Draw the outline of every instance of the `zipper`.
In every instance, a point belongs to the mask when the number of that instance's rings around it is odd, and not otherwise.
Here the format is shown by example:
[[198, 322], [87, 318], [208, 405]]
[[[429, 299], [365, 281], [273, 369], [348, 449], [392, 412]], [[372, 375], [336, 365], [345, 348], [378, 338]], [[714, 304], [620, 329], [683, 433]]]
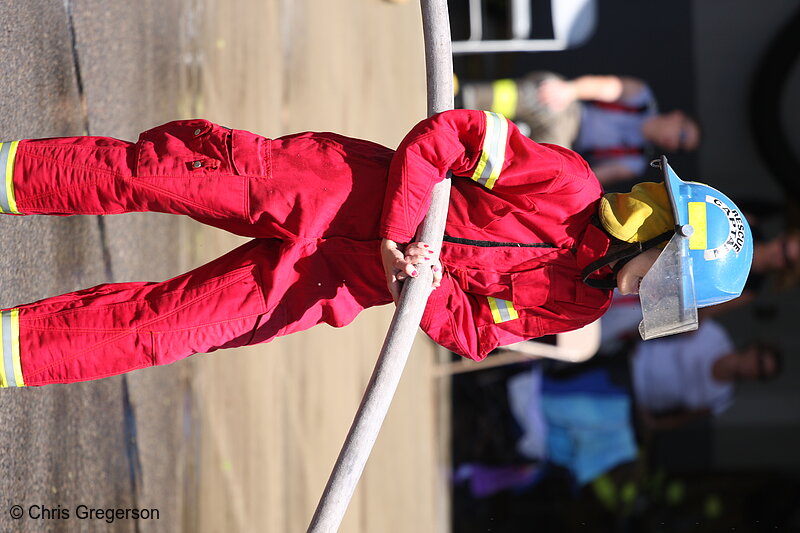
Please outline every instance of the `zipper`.
[[454, 237], [448, 235], [444, 235], [443, 240], [445, 242], [481, 247], [506, 247], [529, 248], [557, 248], [554, 244], [548, 243], [525, 243], [503, 242], [476, 240]]

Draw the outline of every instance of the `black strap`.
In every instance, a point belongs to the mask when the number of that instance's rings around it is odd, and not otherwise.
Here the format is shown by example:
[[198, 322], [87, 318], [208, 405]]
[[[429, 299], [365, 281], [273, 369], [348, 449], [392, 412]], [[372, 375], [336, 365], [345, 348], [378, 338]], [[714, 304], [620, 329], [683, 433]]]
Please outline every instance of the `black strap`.
[[[638, 255], [670, 239], [676, 230], [671, 229], [645, 242], [636, 242], [611, 254], [608, 254], [591, 263], [581, 271], [581, 275], [583, 282], [589, 286], [595, 288], [607, 290], [614, 290], [617, 286], [617, 274], [624, 265]], [[589, 276], [604, 267], [614, 262], [618, 262], [614, 265], [612, 277], [603, 279], [591, 278]]]
[[505, 242], [475, 240], [450, 236], [445, 234], [443, 237], [443, 241], [457, 244], [462, 244], [480, 247], [521, 247], [544, 248], [557, 248], [553, 243], [527, 243]]

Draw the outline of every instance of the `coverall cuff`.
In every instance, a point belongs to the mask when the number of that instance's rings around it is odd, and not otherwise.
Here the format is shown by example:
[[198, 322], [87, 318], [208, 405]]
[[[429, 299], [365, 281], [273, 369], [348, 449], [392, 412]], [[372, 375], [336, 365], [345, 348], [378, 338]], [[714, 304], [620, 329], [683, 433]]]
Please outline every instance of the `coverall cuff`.
[[414, 235], [402, 230], [394, 228], [389, 227], [385, 227], [381, 233], [381, 237], [400, 243], [408, 243], [412, 241], [414, 237]]

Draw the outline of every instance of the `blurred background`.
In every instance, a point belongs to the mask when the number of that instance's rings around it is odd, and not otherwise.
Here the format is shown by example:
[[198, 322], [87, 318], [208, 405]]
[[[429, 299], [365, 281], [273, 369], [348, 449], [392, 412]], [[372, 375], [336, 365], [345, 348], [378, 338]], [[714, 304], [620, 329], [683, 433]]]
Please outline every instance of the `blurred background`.
[[[799, 421], [795, 272], [800, 259], [794, 235], [799, 165], [800, 8], [795, 0], [680, 0], [652, 4], [627, 0], [450, 0], [453, 41], [505, 41], [523, 31], [544, 51], [458, 52], [453, 65], [461, 87], [520, 79], [535, 71], [555, 72], [568, 81], [586, 75], [630, 76], [646, 83], [661, 110], [683, 109], [697, 120], [703, 141], [695, 152], [666, 153], [682, 178], [702, 180], [725, 191], [757, 221], [768, 256], [783, 259], [783, 266], [763, 275], [744, 304], [714, 315], [721, 356], [756, 339], [782, 353], [782, 372], [775, 380], [740, 382], [711, 411], [681, 418], [669, 429], [665, 418], [642, 409], [630, 375], [639, 348], [626, 330], [586, 365], [532, 359], [464, 372], [420, 334], [389, 415], [341, 529], [348, 532], [599, 531], [786, 531], [800, 528]], [[263, 346], [194, 357], [176, 364], [90, 383], [0, 392], [0, 529], [7, 531], [189, 531], [286, 532], [306, 529], [367, 382], [393, 309], [369, 309], [346, 329], [319, 328]], [[425, 113], [425, 75], [419, 5], [414, 0], [172, 0], [129, 2], [113, 0], [0, 0], [0, 77], [0, 138], [7, 139], [89, 134], [135, 140], [140, 131], [172, 119], [200, 117], [274, 137], [305, 130], [330, 130], [394, 146]], [[0, 220], [4, 251], [0, 258], [0, 303], [5, 307], [105, 282], [165, 279], [203, 263], [240, 244], [239, 239], [179, 218], [152, 213], [104, 217], [7, 217]], [[159, 521], [11, 520], [7, 510], [13, 506], [159, 508]], [[470, 26], [470, 13], [481, 13], [480, 40]], [[690, 350], [677, 349], [669, 360], [691, 360]], [[772, 365], [759, 355], [757, 373]], [[653, 169], [634, 179], [659, 179]]]
[[[795, 267], [800, 140], [798, 128], [800, 69], [800, 6], [792, 0], [764, 3], [681, 0], [656, 4], [620, 0], [531, 2], [495, 1], [450, 1], [453, 40], [462, 42], [454, 64], [463, 95], [501, 80], [517, 81], [520, 111], [523, 105], [526, 75], [547, 70], [570, 80], [586, 75], [613, 75], [636, 78], [648, 84], [662, 113], [681, 108], [698, 121], [702, 139], [696, 151], [665, 151], [649, 145], [646, 155], [668, 154], [671, 165], [683, 179], [703, 181], [726, 192], [747, 214], [762, 244], [781, 245], [762, 252], [774, 258], [783, 255], [783, 264], [747, 286], [745, 303], [721, 309], [712, 316], [726, 342], [741, 348], [754, 340], [769, 343], [782, 353], [782, 373], [770, 382], [737, 380], [730, 405], [666, 429], [643, 423], [641, 394], [630, 381], [624, 389], [633, 404], [628, 425], [635, 435], [627, 460], [619, 448], [608, 452], [606, 466], [586, 475], [584, 461], [602, 462], [583, 438], [601, 447], [600, 429], [618, 423], [611, 413], [596, 413], [587, 421], [585, 409], [602, 409], [596, 401], [567, 421], [548, 413], [556, 398], [605, 398], [595, 382], [575, 379], [603, 369], [633, 379], [638, 347], [611, 348], [612, 356], [583, 365], [536, 361], [453, 376], [454, 461], [458, 482], [454, 502], [456, 531], [518, 531], [536, 524], [547, 530], [592, 530], [599, 523], [608, 531], [699, 531], [789, 529], [800, 527], [798, 448], [800, 435], [796, 324], [799, 316]], [[530, 450], [531, 412], [538, 412], [551, 432], [542, 449]], [[624, 184], [661, 179], [655, 168]], [[485, 51], [502, 47], [537, 48], [541, 51]], [[570, 434], [568, 450], [558, 438]], [[477, 427], [482, 438], [466, 439]], [[482, 25], [475, 27], [476, 13], [482, 15]], [[513, 406], [522, 400], [527, 413]], [[589, 423], [599, 425], [584, 435]], [[495, 85], [494, 103], [501, 92]]]

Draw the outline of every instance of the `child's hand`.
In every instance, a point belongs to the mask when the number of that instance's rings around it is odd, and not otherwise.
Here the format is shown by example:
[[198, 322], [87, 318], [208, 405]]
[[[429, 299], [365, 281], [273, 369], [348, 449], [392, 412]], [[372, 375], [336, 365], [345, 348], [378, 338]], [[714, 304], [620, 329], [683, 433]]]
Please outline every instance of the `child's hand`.
[[[404, 252], [405, 256], [405, 260], [410, 261], [415, 265], [420, 263], [431, 264], [433, 275], [433, 279], [432, 286], [434, 289], [440, 286], [442, 278], [442, 269], [435, 252], [430, 247], [427, 243], [420, 242], [409, 243]], [[404, 279], [402, 276], [400, 279]]]
[[434, 261], [432, 268], [433, 274], [433, 288], [439, 287], [442, 279], [442, 270], [440, 265], [432, 259], [436, 255], [427, 244], [420, 242], [411, 243], [402, 250], [397, 243], [388, 239], [384, 239], [381, 244], [381, 253], [387, 284], [395, 302], [399, 299], [401, 282], [409, 277], [415, 277], [419, 274], [415, 266], [422, 263], [429, 264]]

